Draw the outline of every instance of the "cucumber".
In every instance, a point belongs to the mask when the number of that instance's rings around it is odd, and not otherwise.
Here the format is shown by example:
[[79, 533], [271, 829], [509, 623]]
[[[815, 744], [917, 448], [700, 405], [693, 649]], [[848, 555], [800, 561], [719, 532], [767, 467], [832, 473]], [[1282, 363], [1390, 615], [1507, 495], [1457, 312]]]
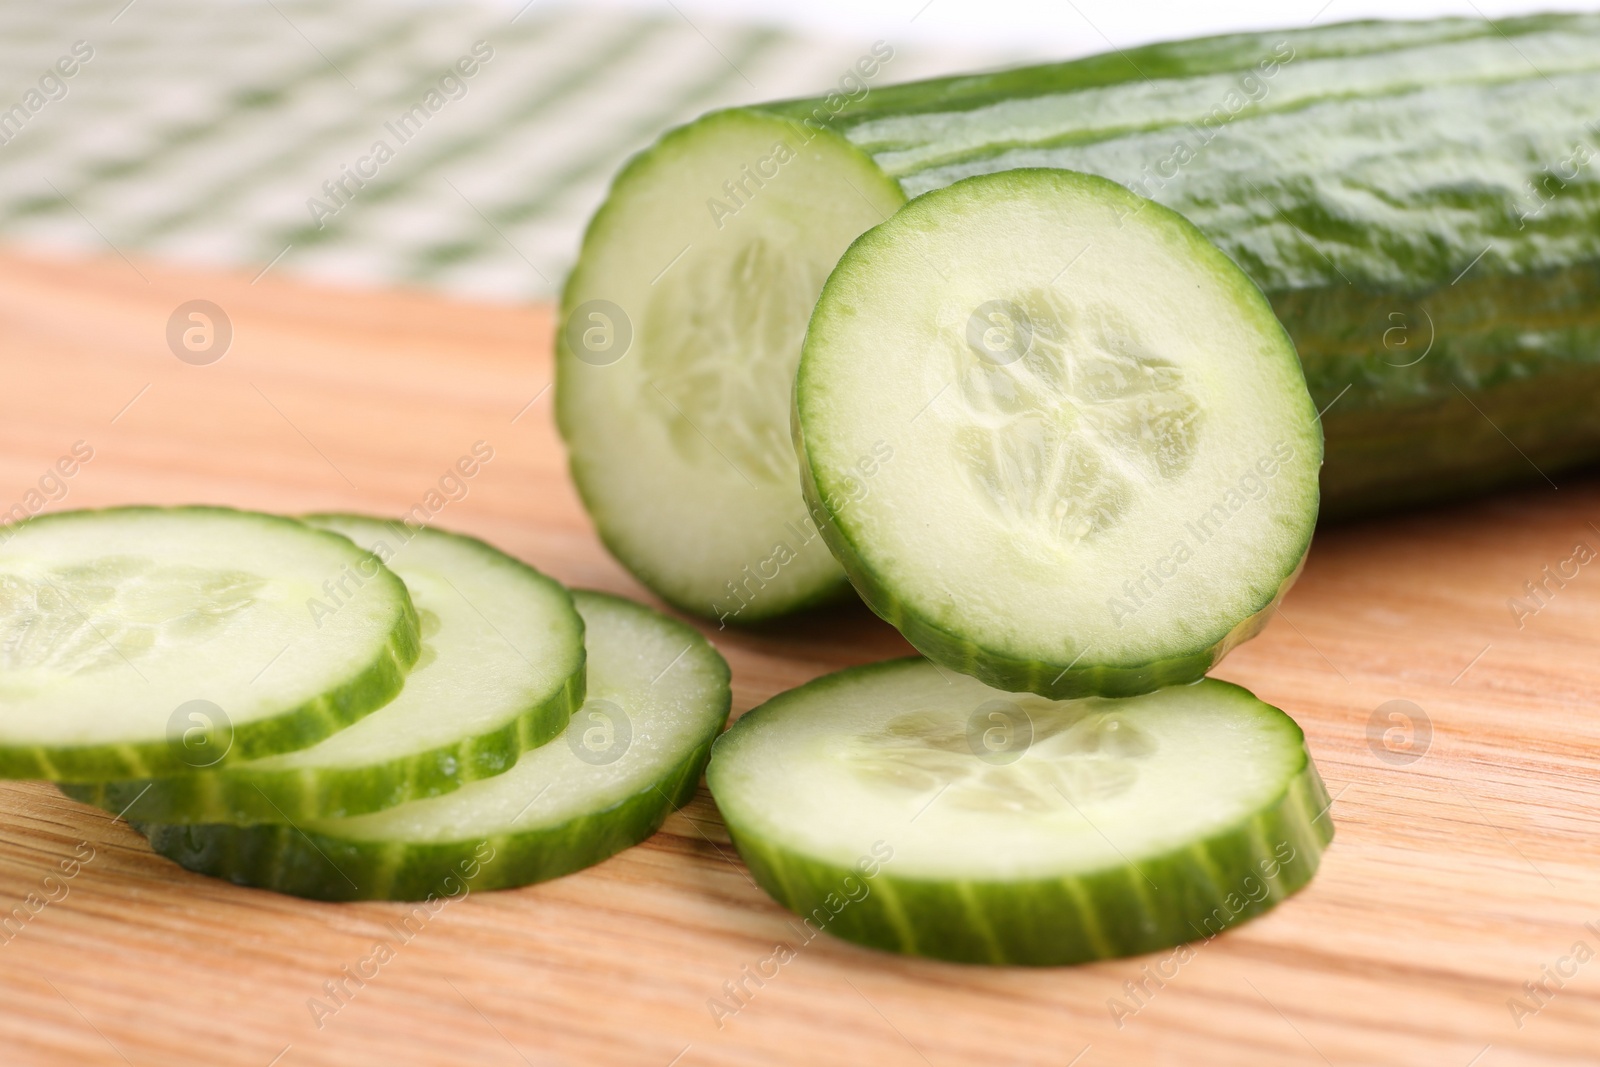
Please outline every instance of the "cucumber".
[[66, 794], [141, 821], [157, 823], [276, 823], [361, 814], [444, 793], [511, 769], [522, 752], [547, 742], [563, 730], [585, 693], [583, 623], [563, 585], [474, 538], [352, 515], [320, 515], [303, 521], [345, 536], [383, 560], [406, 584], [422, 620], [423, 653], [398, 697], [377, 712], [314, 746], [209, 772], [63, 788]]
[[[1600, 425], [1590, 415], [1600, 385], [1600, 185], [1592, 174], [1600, 146], [1600, 16], [1540, 15], [1499, 21], [1370, 22], [1165, 44], [1063, 64], [888, 88], [839, 115], [829, 127], [866, 151], [912, 196], [967, 176], [1017, 167], [1055, 166], [1108, 177], [1185, 215], [1246, 270], [1264, 291], [1295, 342], [1329, 440], [1323, 482], [1324, 515], [1342, 517], [1544, 479], [1553, 470], [1600, 457]], [[775, 108], [782, 117], [815, 112], [813, 100]]]
[[[863, 154], [836, 137], [801, 146], [789, 124], [734, 112], [713, 117], [663, 140], [627, 165], [585, 234], [582, 257], [563, 291], [556, 363], [556, 412], [575, 483], [605, 545], [645, 584], [682, 610], [743, 624], [827, 600], [845, 589], [843, 573], [824, 547], [796, 489], [796, 462], [789, 436], [789, 391], [810, 309], [831, 267], [853, 238], [891, 213], [906, 198]], [[709, 199], [726, 196], [722, 183], [741, 183], [755, 197], [734, 215], [707, 211]]]
[[[712, 440], [738, 395], [746, 420], [786, 404], [792, 383], [784, 347], [798, 331], [767, 330], [768, 309], [802, 306], [845, 243], [834, 223], [844, 208], [880, 208], [972, 175], [1023, 167], [1055, 167], [1105, 176], [1188, 217], [1258, 283], [1295, 342], [1327, 436], [1322, 515], [1334, 518], [1483, 491], [1600, 457], [1600, 423], [1591, 413], [1600, 385], [1600, 183], [1592, 179], [1600, 141], [1592, 100], [1600, 96], [1600, 16], [1556, 15], [1516, 19], [1371, 22], [1167, 43], [1066, 62], [719, 111], [669, 133], [625, 169], [591, 225], [564, 296], [558, 402], [579, 485], [607, 544], [637, 576], [680, 607], [731, 623], [756, 619], [830, 595], [837, 575], [814, 556], [816, 518], [776, 488], [759, 509], [746, 506], [737, 478], [669, 405], [642, 405], [645, 369]], [[612, 367], [587, 367], [572, 355], [597, 299], [611, 302], [610, 320], [631, 322], [629, 348]], [[702, 450], [706, 481], [683, 478], [677, 445]], [[900, 462], [870, 452], [856, 458], [867, 493], [878, 468]], [[675, 374], [663, 351], [683, 351], [682, 338], [695, 338], [692, 365]], [[652, 286], [648, 283], [686, 245], [691, 249]], [[796, 162], [772, 166], [777, 144]], [[865, 81], [878, 73], [870, 57], [858, 70]], [[701, 419], [696, 400], [722, 414]]]
[[1138, 954], [1212, 935], [1270, 909], [1310, 881], [1333, 834], [1327, 794], [1294, 721], [1236, 685], [1210, 680], [1131, 698], [1061, 702], [993, 690], [968, 677], [951, 677], [920, 658], [846, 669], [780, 695], [740, 718], [715, 744], [707, 781], [740, 854], [761, 887], [803, 919], [808, 940], [819, 930], [880, 949], [965, 962], [1053, 965]]
[[308, 821], [299, 825], [140, 825], [156, 851], [192, 870], [249, 885], [322, 900], [380, 899], [413, 900], [530, 884], [590, 866], [650, 836], [669, 813], [691, 797], [730, 708], [728, 665], [697, 632], [644, 607], [609, 595], [575, 590], [574, 601], [587, 626], [588, 699], [560, 740], [526, 752], [511, 770], [444, 795], [357, 817]]
[[[1187, 221], [1105, 179], [1063, 171], [1021, 169], [967, 179], [919, 197], [852, 245], [829, 278], [812, 317], [796, 382], [795, 424], [805, 490], [825, 538], [867, 604], [931, 659], [1002, 689], [1056, 697], [1125, 696], [1198, 679], [1232, 647], [1258, 632], [1299, 571], [1316, 521], [1321, 434], [1292, 345], [1254, 284]], [[865, 494], [855, 457], [886, 439], [898, 457], [877, 474]]]
[[[129, 507], [54, 513], [0, 530], [0, 777], [90, 781], [182, 773], [305, 748], [360, 719], [396, 696], [421, 649], [418, 617], [405, 587], [379, 560], [343, 537], [284, 518], [216, 507]], [[338, 582], [349, 594], [338, 609], [320, 615], [312, 605]]]

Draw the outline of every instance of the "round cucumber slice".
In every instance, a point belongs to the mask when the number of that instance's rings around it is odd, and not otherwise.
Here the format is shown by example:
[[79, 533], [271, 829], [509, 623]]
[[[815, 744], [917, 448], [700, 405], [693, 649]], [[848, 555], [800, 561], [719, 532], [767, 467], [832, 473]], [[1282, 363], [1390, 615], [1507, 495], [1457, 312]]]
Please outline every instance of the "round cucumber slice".
[[715, 745], [707, 780], [739, 852], [757, 880], [775, 899], [821, 929], [853, 941], [899, 952], [969, 962], [1052, 965], [1137, 954], [1208, 936], [1273, 907], [1310, 880], [1333, 833], [1328, 797], [1294, 721], [1236, 685], [1210, 680], [1132, 698], [1061, 701], [996, 691], [968, 677], [950, 676], [922, 658], [847, 669], [783, 694], [742, 717]]
[[[392, 699], [421, 650], [418, 618], [404, 584], [377, 559], [343, 537], [281, 517], [214, 507], [129, 507], [56, 513], [0, 530], [0, 776], [85, 781], [181, 773], [303, 748], [345, 727]], [[344, 583], [343, 605], [322, 615], [311, 607], [330, 583]]]
[[516, 886], [549, 879], [592, 865], [650, 836], [672, 810], [690, 798], [730, 707], [728, 665], [697, 631], [639, 605], [607, 595], [576, 590], [573, 597], [587, 627], [589, 696], [561, 739], [525, 753], [510, 771], [440, 796], [353, 818], [309, 821], [298, 826], [141, 826], [156, 851], [195, 871], [250, 885], [317, 899], [417, 899]]
[[740, 112], [719, 112], [671, 132], [622, 170], [586, 234], [579, 263], [565, 287], [557, 330], [557, 420], [569, 450], [573, 478], [606, 546], [644, 583], [682, 610], [739, 624], [805, 607], [843, 591], [846, 585], [798, 492], [789, 416], [793, 377], [807, 320], [828, 271], [852, 239], [904, 203], [899, 187], [845, 139], [797, 122]]
[[[796, 424], [806, 496], [825, 518], [823, 534], [867, 603], [933, 660], [1000, 688], [1052, 696], [1130, 695], [1201, 678], [1228, 650], [1257, 633], [1298, 572], [1316, 522], [1322, 437], [1293, 346], [1255, 284], [1183, 218], [1104, 179], [1037, 168], [972, 178], [921, 196], [850, 246], [826, 284], [809, 327], [796, 386]], [[864, 482], [857, 457], [886, 441], [896, 457]]]
[[141, 821], [159, 823], [276, 823], [361, 814], [444, 793], [510, 769], [522, 753], [559, 735], [582, 700], [584, 689], [583, 623], [565, 586], [474, 538], [352, 515], [322, 515], [305, 518], [309, 524], [344, 535], [385, 562], [406, 583], [422, 621], [423, 653], [400, 694], [387, 706], [314, 746], [209, 772], [63, 788], [66, 794]]

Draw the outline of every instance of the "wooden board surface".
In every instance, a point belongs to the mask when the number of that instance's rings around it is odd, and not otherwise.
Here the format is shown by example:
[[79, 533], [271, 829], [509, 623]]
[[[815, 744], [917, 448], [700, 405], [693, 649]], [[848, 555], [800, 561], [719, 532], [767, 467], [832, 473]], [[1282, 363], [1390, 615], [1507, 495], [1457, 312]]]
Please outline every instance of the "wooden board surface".
[[[1280, 618], [1218, 671], [1287, 709], [1303, 726], [1332, 793], [1338, 835], [1313, 886], [1275, 912], [1203, 945], [1158, 987], [1145, 968], [1175, 969], [1167, 954], [1068, 969], [985, 969], [895, 958], [822, 937], [802, 947], [785, 914], [748, 881], [705, 791], [649, 842], [588, 871], [529, 889], [473, 895], [438, 912], [407, 942], [392, 930], [406, 905], [307, 903], [194, 876], [151, 854], [134, 832], [35, 783], [0, 784], [0, 917], [34, 898], [51, 901], [0, 943], [0, 1060], [7, 1064], [404, 1065], [1078, 1065], [1417, 1064], [1484, 1067], [1600, 1062], [1600, 961], [1578, 962], [1600, 948], [1600, 563], [1587, 565], [1519, 628], [1506, 602], [1583, 542], [1600, 548], [1600, 483], [1571, 475], [1561, 485], [1419, 515], [1323, 531]], [[62, 263], [0, 255], [0, 511], [10, 507], [78, 440], [95, 450], [56, 506], [205, 501], [281, 510], [343, 508], [398, 514], [417, 502], [475, 441], [489, 441], [495, 457], [436, 521], [483, 536], [568, 582], [646, 597], [599, 546], [570, 486], [550, 415], [549, 310], [467, 306], [416, 294], [355, 294], [173, 271], [142, 262]], [[907, 651], [892, 629], [855, 606], [755, 633], [707, 630], [733, 667], [735, 713], [826, 671]], [[181, 363], [165, 342], [168, 316], [191, 298], [220, 304], [234, 324], [231, 350], [209, 367]], [[706, 1004], [783, 941], [799, 954], [720, 1027]], [[307, 1002], [385, 940], [395, 956], [320, 1028]], [[1380, 719], [1373, 712], [1391, 699], [1413, 701], [1432, 733]], [[1560, 972], [1546, 996], [1532, 1001], [1522, 986]], [[65, 861], [88, 856], [72, 879], [46, 881]], [[1127, 996], [1127, 982], [1146, 982], [1142, 1007]]]

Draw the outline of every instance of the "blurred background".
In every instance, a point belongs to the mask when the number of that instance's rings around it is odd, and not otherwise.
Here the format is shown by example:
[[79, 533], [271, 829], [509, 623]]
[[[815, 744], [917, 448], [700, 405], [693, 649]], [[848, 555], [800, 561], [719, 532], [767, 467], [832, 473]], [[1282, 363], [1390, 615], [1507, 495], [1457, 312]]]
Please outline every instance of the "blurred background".
[[[257, 276], [269, 271], [343, 286], [416, 285], [478, 300], [519, 301], [553, 296], [574, 259], [583, 227], [621, 163], [666, 128], [718, 106], [828, 91], [848, 65], [876, 40], [893, 47], [886, 82], [1077, 55], [1198, 34], [1374, 17], [1494, 16], [1585, 5], [1461, 0], [1318, 0], [1136, 3], [1111, 0], [766, 0], [617, 0], [579, 5], [530, 0], [449, 4], [330, 0], [108, 0], [32, 3], [10, 0], [0, 16], [0, 242], [48, 253], [150, 257]], [[69, 56], [72, 76], [51, 74]]]

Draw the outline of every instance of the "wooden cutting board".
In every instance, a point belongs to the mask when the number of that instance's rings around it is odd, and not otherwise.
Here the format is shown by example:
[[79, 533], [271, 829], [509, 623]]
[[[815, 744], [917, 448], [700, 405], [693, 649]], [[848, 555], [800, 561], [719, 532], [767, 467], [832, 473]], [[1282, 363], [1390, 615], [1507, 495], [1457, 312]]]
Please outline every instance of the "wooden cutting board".
[[[34, 897], [49, 903], [0, 940], [0, 1059], [9, 1064], [245, 1065], [814, 1065], [1424, 1064], [1451, 1067], [1600, 1062], [1600, 908], [1600, 563], [1585, 566], [1521, 625], [1506, 603], [1582, 543], [1600, 547], [1600, 482], [1557, 475], [1558, 485], [1435, 512], [1326, 530], [1278, 620], [1218, 671], [1287, 709], [1303, 726], [1332, 793], [1338, 834], [1313, 885], [1271, 914], [1203, 945], [1179, 967], [1164, 954], [1064, 970], [989, 969], [897, 958], [819, 937], [719, 1026], [706, 1003], [793, 933], [783, 912], [749, 881], [705, 792], [648, 842], [591, 870], [529, 889], [475, 895], [441, 910], [407, 941], [394, 934], [404, 904], [313, 904], [191, 875], [152, 854], [132, 831], [35, 783], [0, 784], [0, 918]], [[415, 293], [351, 293], [105, 260], [65, 264], [10, 255], [0, 258], [0, 510], [10, 507], [80, 440], [94, 451], [52, 507], [197, 500], [288, 511], [335, 508], [399, 514], [424, 497], [460, 454], [486, 440], [495, 457], [435, 521], [483, 536], [568, 582], [649, 598], [601, 549], [568, 481], [551, 418], [550, 309], [471, 306]], [[706, 630], [733, 666], [735, 713], [823, 672], [908, 651], [892, 629], [855, 606], [756, 632]], [[174, 308], [196, 298], [221, 305], [234, 327], [226, 357], [203, 367], [175, 359], [165, 335]], [[319, 1026], [308, 1003], [384, 940], [395, 957]], [[1410, 722], [1378, 712], [1394, 700], [1411, 701]], [[1523, 990], [1553, 974], [1548, 997]]]

